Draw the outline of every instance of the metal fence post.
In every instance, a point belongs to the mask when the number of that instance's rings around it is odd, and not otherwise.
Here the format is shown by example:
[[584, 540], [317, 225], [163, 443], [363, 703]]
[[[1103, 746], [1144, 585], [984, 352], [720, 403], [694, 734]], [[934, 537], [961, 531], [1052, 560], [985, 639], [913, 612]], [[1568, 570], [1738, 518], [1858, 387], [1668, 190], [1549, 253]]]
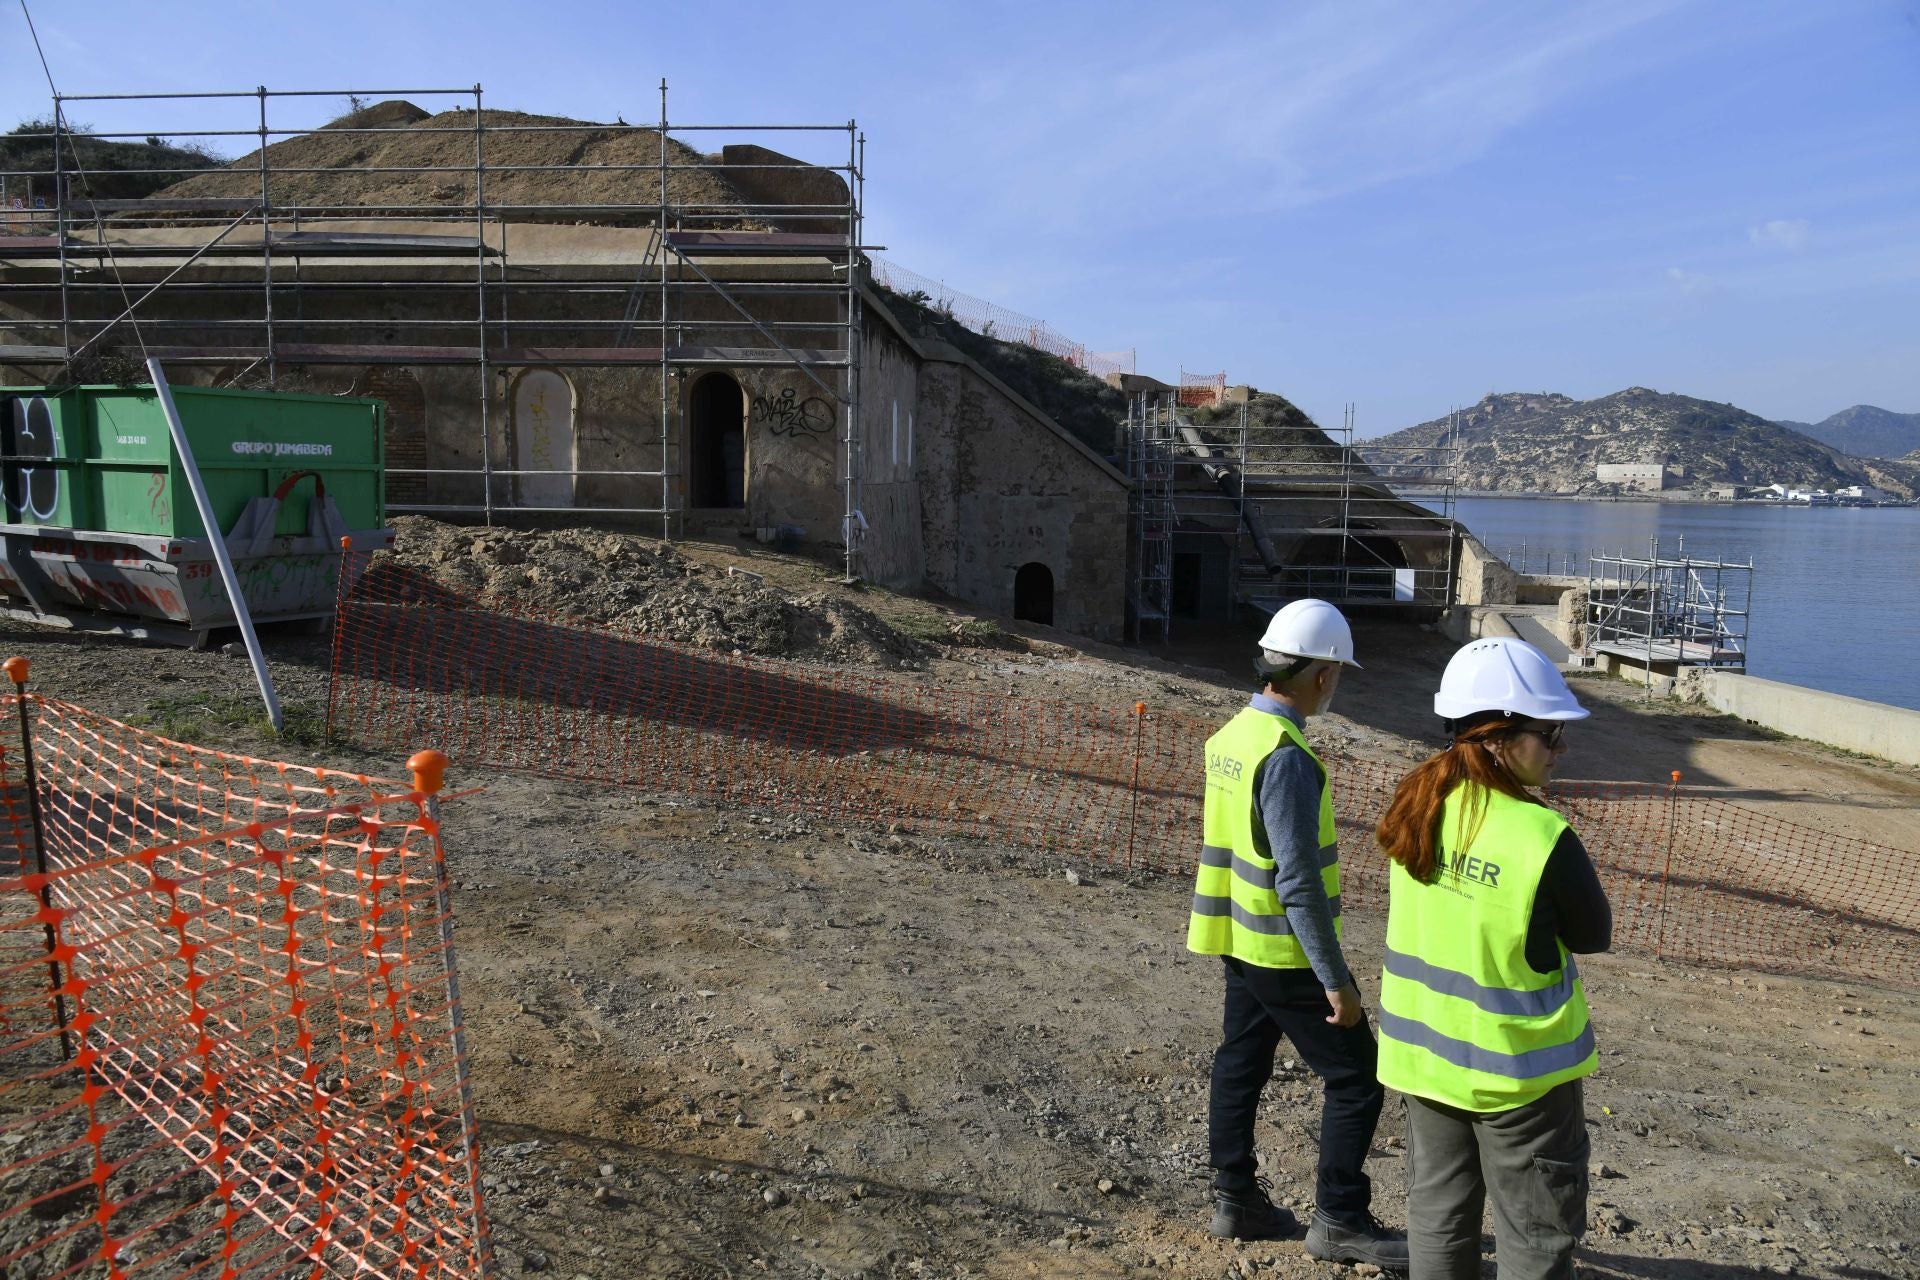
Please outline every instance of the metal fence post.
[[1144, 702], [1136, 702], [1134, 709], [1133, 762], [1130, 796], [1129, 829], [1126, 859], [1126, 864], [1129, 870], [1133, 868], [1138, 801], [1145, 706]]
[[59, 944], [54, 919], [45, 849], [44, 831], [33, 751], [31, 726], [26, 688], [30, 667], [27, 657], [8, 658], [0, 667], [15, 686], [21, 736], [25, 782], [28, 794], [35, 868], [39, 881], [38, 895], [42, 910], [53, 1010], [60, 1034], [63, 1061], [72, 1059], [72, 1050], [60, 966], [57, 954]]
[[457, 1089], [459, 1099], [461, 1134], [473, 1231], [474, 1267], [482, 1280], [492, 1272], [491, 1248], [481, 1192], [477, 1123], [465, 1036], [452, 922], [451, 884], [441, 837], [437, 795], [443, 786], [448, 757], [439, 751], [427, 750], [416, 753], [406, 761], [424, 814], [426, 831], [432, 842], [439, 928]]
[[352, 539], [344, 534], [340, 540], [341, 556], [336, 585], [336, 607], [332, 622], [331, 658], [327, 686], [327, 703], [324, 740], [329, 742], [333, 740], [335, 710], [342, 644], [342, 622], [346, 606], [351, 576]]
[[1666, 919], [1668, 889], [1677, 831], [1677, 818], [1678, 788], [1682, 775], [1681, 771], [1673, 770], [1671, 776], [1668, 797], [1668, 822], [1664, 862], [1661, 878], [1656, 937], [1656, 959], [1664, 959], [1664, 934]]

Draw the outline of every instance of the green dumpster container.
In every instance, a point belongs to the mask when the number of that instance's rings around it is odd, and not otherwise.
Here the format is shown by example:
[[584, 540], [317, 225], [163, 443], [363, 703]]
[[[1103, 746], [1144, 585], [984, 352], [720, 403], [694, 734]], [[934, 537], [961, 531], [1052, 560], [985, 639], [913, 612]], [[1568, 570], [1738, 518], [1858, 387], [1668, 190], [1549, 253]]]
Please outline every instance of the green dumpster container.
[[[61, 389], [0, 387], [0, 449], [5, 507], [0, 587], [16, 615], [175, 639], [155, 626], [183, 629], [193, 640], [236, 619], [214, 567], [212, 549], [156, 393], [151, 387], [90, 386]], [[390, 545], [384, 506], [384, 405], [378, 400], [176, 386], [174, 396], [215, 517], [256, 620], [326, 617], [333, 610], [341, 564], [339, 537], [349, 535], [358, 551]]]

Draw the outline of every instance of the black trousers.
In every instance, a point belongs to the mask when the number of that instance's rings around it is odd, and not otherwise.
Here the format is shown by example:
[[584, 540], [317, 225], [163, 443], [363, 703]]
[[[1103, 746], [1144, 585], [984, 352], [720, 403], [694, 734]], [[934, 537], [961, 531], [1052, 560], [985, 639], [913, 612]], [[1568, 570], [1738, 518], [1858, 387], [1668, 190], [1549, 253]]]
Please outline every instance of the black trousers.
[[1255, 1122], [1260, 1096], [1272, 1074], [1276, 1049], [1283, 1036], [1292, 1042], [1301, 1058], [1324, 1082], [1316, 1198], [1317, 1209], [1334, 1222], [1356, 1228], [1365, 1227], [1370, 1209], [1371, 1185], [1364, 1169], [1385, 1095], [1376, 1073], [1377, 1046], [1365, 1019], [1346, 1029], [1325, 1022], [1332, 1010], [1325, 989], [1311, 969], [1267, 969], [1223, 956], [1225, 975], [1223, 1038], [1212, 1069], [1209, 1138], [1215, 1188], [1231, 1191], [1249, 1189], [1256, 1185]]

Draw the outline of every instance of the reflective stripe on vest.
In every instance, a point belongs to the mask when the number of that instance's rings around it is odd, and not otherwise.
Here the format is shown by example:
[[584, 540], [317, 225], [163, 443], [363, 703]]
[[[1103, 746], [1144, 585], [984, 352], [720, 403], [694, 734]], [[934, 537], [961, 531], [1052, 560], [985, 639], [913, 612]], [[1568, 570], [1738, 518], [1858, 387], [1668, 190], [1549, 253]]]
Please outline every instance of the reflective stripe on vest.
[[1326, 770], [1290, 719], [1246, 707], [1208, 740], [1203, 842], [1188, 928], [1188, 949], [1201, 954], [1228, 955], [1267, 968], [1308, 968], [1304, 950], [1294, 937], [1275, 889], [1277, 865], [1265, 848], [1265, 836], [1258, 819], [1255, 782], [1261, 762], [1288, 742], [1307, 753], [1321, 773], [1318, 831], [1321, 878], [1338, 933], [1342, 925], [1338, 857], [1331, 793]]
[[1597, 1067], [1593, 1033], [1578, 968], [1562, 945], [1558, 970], [1542, 975], [1526, 964], [1525, 948], [1535, 896], [1553, 846], [1568, 824], [1551, 809], [1468, 784], [1456, 788], [1442, 807], [1438, 874], [1431, 885], [1416, 881], [1397, 863], [1391, 869], [1389, 919], [1380, 996], [1378, 1078], [1390, 1088], [1475, 1112], [1503, 1111], [1522, 1105], [1564, 1082], [1589, 1074]]

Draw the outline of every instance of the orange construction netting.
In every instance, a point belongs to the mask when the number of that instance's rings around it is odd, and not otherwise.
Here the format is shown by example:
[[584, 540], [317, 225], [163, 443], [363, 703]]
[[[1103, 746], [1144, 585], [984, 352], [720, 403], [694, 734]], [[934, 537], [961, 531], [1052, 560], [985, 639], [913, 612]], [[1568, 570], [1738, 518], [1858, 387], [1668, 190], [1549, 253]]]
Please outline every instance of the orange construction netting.
[[[1198, 848], [1201, 745], [1218, 724], [1192, 716], [932, 685], [909, 677], [732, 657], [459, 595], [377, 553], [338, 608], [329, 730], [370, 747], [389, 748], [431, 737], [467, 761], [852, 821], [897, 822], [1142, 870], [1189, 874]], [[1906, 871], [1911, 855], [1806, 829], [1681, 786], [1567, 783], [1550, 791], [1591, 850], [1616, 905], [1616, 949], [1707, 962], [1920, 984], [1920, 900]], [[1344, 847], [1343, 897], [1355, 905], [1382, 902], [1386, 874], [1370, 837], [1400, 775], [1383, 763], [1329, 756]]]
[[[480, 1276], [490, 1264], [458, 1010], [446, 880], [428, 755], [413, 785], [226, 754], [159, 738], [66, 702], [24, 694], [0, 700], [0, 855], [0, 1276], [71, 1277]], [[30, 724], [30, 751], [21, 736], [20, 703]]]
[[1186, 407], [1201, 406], [1219, 406], [1224, 402], [1227, 383], [1225, 371], [1212, 374], [1188, 373], [1182, 370], [1181, 383], [1177, 395], [1179, 404]]

